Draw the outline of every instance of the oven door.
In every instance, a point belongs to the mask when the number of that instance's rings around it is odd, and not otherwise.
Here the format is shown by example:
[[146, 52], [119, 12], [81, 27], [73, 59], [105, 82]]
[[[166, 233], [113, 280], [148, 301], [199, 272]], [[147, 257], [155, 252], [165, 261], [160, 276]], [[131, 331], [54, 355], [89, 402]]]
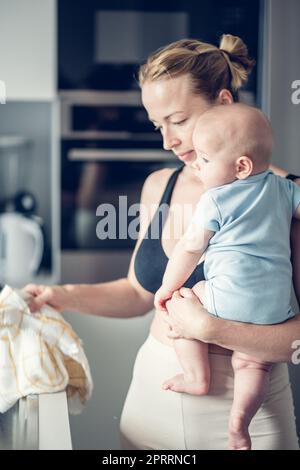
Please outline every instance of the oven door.
[[179, 164], [171, 153], [156, 149], [121, 148], [105, 149], [95, 146], [89, 147], [87, 143], [64, 141], [62, 147], [62, 165], [61, 174], [62, 196], [61, 219], [61, 245], [63, 250], [81, 251], [98, 250], [131, 250], [136, 242], [138, 231], [137, 219], [139, 215], [138, 205], [143, 184], [149, 174], [167, 166], [171, 167]]

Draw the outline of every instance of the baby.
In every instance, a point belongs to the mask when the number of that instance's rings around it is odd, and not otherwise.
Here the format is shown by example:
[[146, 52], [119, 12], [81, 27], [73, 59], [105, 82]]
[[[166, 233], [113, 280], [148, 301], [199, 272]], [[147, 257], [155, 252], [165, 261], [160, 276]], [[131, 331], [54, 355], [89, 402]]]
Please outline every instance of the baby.
[[[292, 217], [300, 218], [300, 188], [291, 181], [275, 175], [268, 169], [273, 146], [273, 139], [270, 124], [262, 112], [257, 109], [241, 104], [214, 106], [199, 118], [193, 134], [193, 144], [197, 156], [193, 167], [206, 189], [198, 204], [190, 226], [175, 247], [166, 269], [161, 287], [156, 293], [155, 304], [158, 309], [166, 311], [165, 303], [187, 280], [205, 252], [204, 272], [206, 281], [201, 281], [194, 286], [193, 290], [207, 310], [212, 314], [229, 320], [261, 324], [274, 324], [283, 322], [293, 316], [290, 304], [292, 273], [290, 258], [290, 228]], [[229, 424], [229, 449], [251, 449], [251, 443], [248, 428], [251, 421], [264, 399], [268, 384], [271, 364], [234, 350], [232, 357], [235, 381], [233, 402]], [[207, 344], [192, 340], [176, 339], [174, 345], [184, 373], [165, 382], [162, 388], [198, 395], [208, 394], [210, 375]]]

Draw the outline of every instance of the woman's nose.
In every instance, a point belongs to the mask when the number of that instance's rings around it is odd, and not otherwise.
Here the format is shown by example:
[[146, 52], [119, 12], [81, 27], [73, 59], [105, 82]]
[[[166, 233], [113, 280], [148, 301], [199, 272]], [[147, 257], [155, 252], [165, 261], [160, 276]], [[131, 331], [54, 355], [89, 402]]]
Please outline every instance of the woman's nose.
[[180, 139], [173, 135], [169, 132], [165, 131], [163, 134], [163, 148], [166, 150], [171, 150], [175, 147], [180, 144]]

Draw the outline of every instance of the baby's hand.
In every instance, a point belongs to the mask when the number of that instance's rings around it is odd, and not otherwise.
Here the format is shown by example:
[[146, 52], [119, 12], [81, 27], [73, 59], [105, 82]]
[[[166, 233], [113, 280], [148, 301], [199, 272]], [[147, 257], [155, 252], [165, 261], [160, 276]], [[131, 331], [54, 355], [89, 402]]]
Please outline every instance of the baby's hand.
[[173, 291], [167, 289], [162, 285], [156, 293], [155, 296], [154, 300], [154, 304], [156, 309], [165, 312], [167, 312], [167, 309], [165, 305], [167, 300], [171, 299], [172, 297]]

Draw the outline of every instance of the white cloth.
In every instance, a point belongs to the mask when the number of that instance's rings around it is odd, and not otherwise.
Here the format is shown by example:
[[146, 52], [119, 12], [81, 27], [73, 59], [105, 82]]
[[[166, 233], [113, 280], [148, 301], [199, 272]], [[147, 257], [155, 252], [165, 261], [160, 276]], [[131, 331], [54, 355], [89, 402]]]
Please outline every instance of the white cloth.
[[55, 392], [66, 390], [68, 399], [69, 413], [76, 414], [81, 412], [85, 403], [91, 396], [93, 385], [89, 365], [80, 340], [71, 327], [56, 310], [46, 305], [39, 312], [32, 314], [27, 306], [25, 293], [5, 286], [0, 295], [0, 413], [5, 412], [17, 402], [20, 398], [29, 394], [38, 394]]

